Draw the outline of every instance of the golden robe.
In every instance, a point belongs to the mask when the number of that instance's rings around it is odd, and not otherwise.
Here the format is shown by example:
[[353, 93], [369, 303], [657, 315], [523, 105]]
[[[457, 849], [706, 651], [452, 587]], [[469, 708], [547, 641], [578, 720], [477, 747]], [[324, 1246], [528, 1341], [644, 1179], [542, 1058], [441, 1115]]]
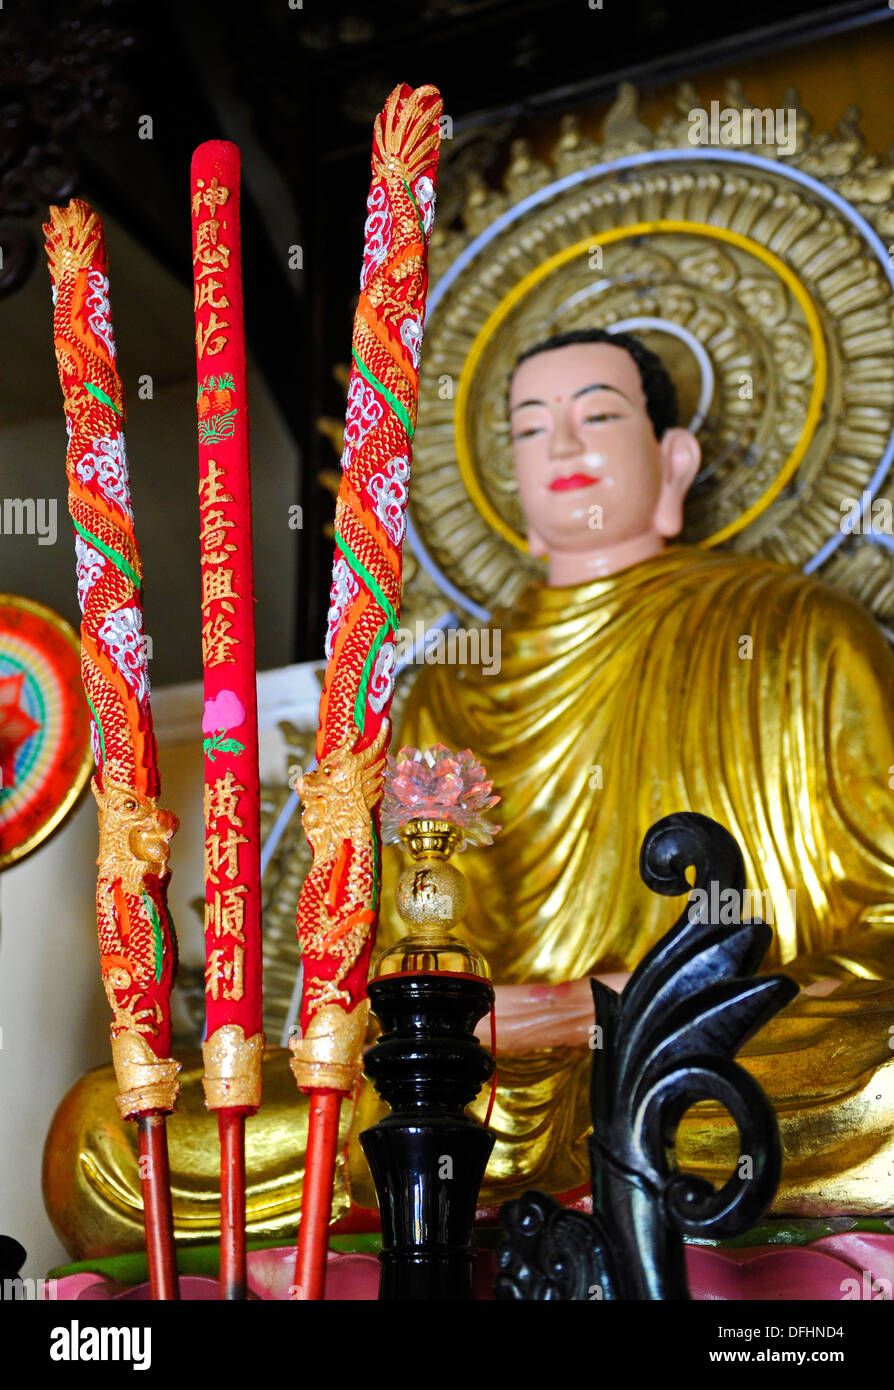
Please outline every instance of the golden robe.
[[[768, 894], [753, 915], [774, 916], [775, 940], [765, 968], [782, 967], [803, 983], [831, 975], [846, 982], [829, 998], [799, 997], [739, 1054], [775, 1103], [785, 1156], [775, 1213], [876, 1215], [894, 1212], [894, 659], [876, 625], [859, 605], [810, 577], [764, 561], [680, 547], [609, 578], [574, 588], [533, 587], [491, 625], [501, 631], [501, 670], [433, 666], [420, 672], [400, 731], [403, 743], [471, 748], [484, 762], [502, 801], [493, 813], [505, 828], [487, 849], [465, 851], [459, 861], [472, 887], [465, 934], [488, 957], [496, 982], [560, 982], [634, 966], [686, 906], [646, 890], [637, 873], [641, 840], [654, 820], [687, 809], [713, 817], [735, 834], [744, 855], [748, 888]], [[76, 1258], [141, 1248], [143, 1241], [135, 1127], [117, 1119], [111, 1067], [84, 1076], [61, 1104], [46, 1145], [44, 1175], [47, 1205], [62, 1240]], [[587, 1184], [588, 1082], [593, 1055], [584, 1044], [498, 1058], [499, 1086], [491, 1123], [498, 1137], [480, 1196], [493, 1204], [532, 1186], [562, 1194]], [[283, 1051], [274, 1049], [264, 1059], [264, 1108], [247, 1122], [249, 1236], [293, 1240], [302, 1190], [307, 1104], [296, 1090]], [[184, 1060], [184, 1093], [168, 1125], [176, 1237], [188, 1243], [217, 1239], [217, 1127], [202, 1105], [199, 1057]], [[733, 1170], [739, 1135], [726, 1112], [706, 1102], [683, 1118], [677, 1148], [679, 1163], [718, 1183]], [[385, 1109], [365, 1081], [355, 1113], [344, 1104], [332, 1219], [376, 1200], [357, 1135]], [[401, 854], [386, 850], [380, 941], [390, 943], [402, 930], [391, 905]]]
[[[490, 848], [465, 851], [460, 862], [471, 887], [465, 933], [489, 960], [496, 983], [572, 981], [594, 973], [632, 969], [686, 906], [648, 891], [638, 876], [639, 849], [647, 828], [671, 811], [698, 811], [726, 825], [742, 846], [748, 887], [763, 894], [753, 915], [774, 921], [774, 943], [763, 968], [783, 968], [803, 984], [829, 975], [845, 981], [830, 998], [802, 995], [743, 1049], [742, 1059], [768, 1092], [778, 1113], [786, 1158], [774, 1212], [877, 1214], [894, 1208], [894, 664], [879, 628], [857, 603], [797, 571], [752, 558], [677, 547], [609, 578], [570, 588], [533, 587], [490, 624], [501, 631], [501, 667], [496, 675], [478, 667], [432, 666], [421, 672], [407, 704], [400, 740], [423, 748], [440, 740], [453, 749], [473, 748], [503, 799], [494, 812], [504, 828]], [[498, 1058], [499, 1095], [491, 1122], [498, 1136], [481, 1199], [499, 1202], [529, 1186], [564, 1193], [587, 1181], [587, 1089], [592, 1055], [584, 1045]], [[684, 1119], [678, 1143], [679, 1162], [718, 1182], [730, 1172], [738, 1152], [736, 1131], [726, 1112], [707, 1102]], [[397, 855], [393, 850], [384, 875], [383, 914], [392, 901]], [[363, 1170], [351, 1163], [354, 1200], [369, 1200]], [[374, 1118], [375, 1103], [368, 1091], [362, 1102], [363, 1125]], [[382, 940], [395, 933], [386, 920]]]

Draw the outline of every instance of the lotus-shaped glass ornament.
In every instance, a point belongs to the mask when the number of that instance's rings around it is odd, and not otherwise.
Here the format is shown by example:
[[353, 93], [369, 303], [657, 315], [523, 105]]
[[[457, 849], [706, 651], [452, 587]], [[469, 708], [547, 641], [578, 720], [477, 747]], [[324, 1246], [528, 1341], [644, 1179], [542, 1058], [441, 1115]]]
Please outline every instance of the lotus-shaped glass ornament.
[[389, 755], [381, 823], [383, 843], [401, 843], [413, 860], [398, 880], [396, 899], [397, 911], [412, 931], [377, 956], [372, 971], [374, 978], [397, 973], [451, 972], [490, 978], [490, 969], [480, 953], [452, 933], [463, 918], [469, 900], [465, 876], [448, 860], [468, 845], [489, 845], [500, 827], [487, 820], [484, 813], [499, 801], [482, 765], [468, 749], [456, 754], [440, 744], [423, 751], [408, 746], [401, 749], [396, 758]]

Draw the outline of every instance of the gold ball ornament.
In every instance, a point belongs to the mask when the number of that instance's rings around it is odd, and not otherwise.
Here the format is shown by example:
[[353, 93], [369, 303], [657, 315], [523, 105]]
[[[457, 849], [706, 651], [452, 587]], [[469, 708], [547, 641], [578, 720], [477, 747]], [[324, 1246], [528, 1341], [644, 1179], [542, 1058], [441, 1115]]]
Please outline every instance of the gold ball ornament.
[[449, 862], [425, 859], [410, 864], [401, 875], [396, 888], [396, 906], [402, 920], [412, 927], [433, 927], [440, 926], [450, 929], [459, 923], [464, 916], [468, 905], [468, 887], [463, 874]]
[[396, 907], [402, 919], [413, 930], [377, 957], [372, 970], [373, 978], [400, 973], [457, 973], [490, 979], [490, 970], [484, 958], [473, 948], [453, 935], [453, 929], [463, 920], [468, 904], [468, 887], [464, 876], [448, 859], [462, 839], [462, 829], [447, 822], [416, 819], [401, 828], [401, 840], [413, 858], [400, 877], [396, 889]]

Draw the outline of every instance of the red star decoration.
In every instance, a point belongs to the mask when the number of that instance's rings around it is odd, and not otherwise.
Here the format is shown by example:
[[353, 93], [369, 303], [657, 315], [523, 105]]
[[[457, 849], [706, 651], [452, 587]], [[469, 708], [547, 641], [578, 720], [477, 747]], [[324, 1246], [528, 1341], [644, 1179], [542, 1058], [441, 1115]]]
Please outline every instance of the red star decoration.
[[41, 727], [21, 706], [21, 693], [25, 675], [19, 674], [0, 678], [0, 788], [8, 788], [14, 785], [14, 762], [19, 749]]

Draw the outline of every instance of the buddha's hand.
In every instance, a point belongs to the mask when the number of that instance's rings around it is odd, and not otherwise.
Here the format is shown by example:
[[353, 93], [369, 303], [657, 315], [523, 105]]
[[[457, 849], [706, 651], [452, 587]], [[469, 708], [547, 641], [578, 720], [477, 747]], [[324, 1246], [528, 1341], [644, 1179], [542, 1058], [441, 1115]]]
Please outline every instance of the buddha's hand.
[[[496, 1044], [498, 1053], [508, 1055], [561, 1046], [587, 1049], [594, 1020], [594, 1008], [589, 978], [555, 985], [535, 984], [495, 985]], [[602, 982], [620, 993], [630, 976], [627, 971], [595, 976]], [[491, 1044], [491, 1025], [489, 1016], [485, 1016], [476, 1029], [476, 1035], [486, 1047]]]
[[817, 997], [825, 997], [831, 994], [842, 984], [841, 980], [829, 977], [827, 977], [802, 986], [802, 993]]

